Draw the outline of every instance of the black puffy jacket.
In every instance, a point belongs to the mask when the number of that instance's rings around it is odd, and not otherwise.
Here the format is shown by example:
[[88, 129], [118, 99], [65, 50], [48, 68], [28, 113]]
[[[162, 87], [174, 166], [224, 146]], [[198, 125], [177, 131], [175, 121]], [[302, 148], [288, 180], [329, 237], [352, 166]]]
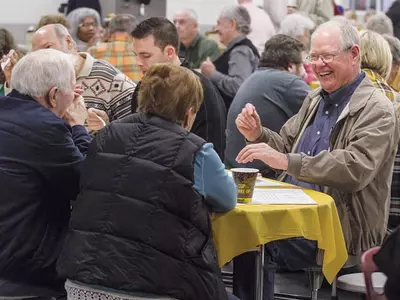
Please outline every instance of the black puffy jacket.
[[212, 232], [209, 215], [203, 197], [193, 188], [194, 180], [194, 157], [205, 141], [176, 124], [158, 117], [141, 114], [135, 114], [110, 125], [98, 133], [90, 147], [82, 172], [81, 191], [72, 213], [70, 228], [58, 265], [60, 274], [67, 278], [91, 285], [98, 285], [128, 292], [142, 292], [169, 296], [183, 300], [213, 300], [226, 299], [226, 293], [221, 279], [212, 238]]

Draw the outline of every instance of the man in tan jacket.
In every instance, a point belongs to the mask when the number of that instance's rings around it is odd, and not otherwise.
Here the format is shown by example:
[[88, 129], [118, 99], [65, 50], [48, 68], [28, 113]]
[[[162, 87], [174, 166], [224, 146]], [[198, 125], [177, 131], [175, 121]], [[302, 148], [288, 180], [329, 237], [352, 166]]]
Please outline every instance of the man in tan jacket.
[[[381, 244], [384, 238], [387, 224], [392, 170], [399, 137], [398, 123], [392, 104], [379, 90], [375, 89], [370, 80], [360, 68], [360, 42], [358, 33], [351, 25], [328, 22], [319, 27], [312, 37], [310, 54], [308, 58], [322, 87], [313, 91], [307, 96], [298, 114], [289, 119], [278, 134], [262, 126], [254, 105], [248, 104], [237, 117], [236, 123], [239, 130], [251, 144], [245, 147], [236, 158], [239, 163], [261, 160], [272, 168], [283, 171], [282, 179], [286, 182], [327, 193], [334, 198], [338, 211], [349, 255], [358, 256], [368, 249]], [[301, 269], [309, 266], [310, 262], [315, 264], [316, 243], [302, 239], [277, 241], [271, 245], [287, 263], [289, 269]], [[270, 296], [263, 299], [272, 299], [273, 285], [265, 283], [265, 289]], [[267, 264], [266, 280], [273, 281], [270, 270], [275, 265]]]

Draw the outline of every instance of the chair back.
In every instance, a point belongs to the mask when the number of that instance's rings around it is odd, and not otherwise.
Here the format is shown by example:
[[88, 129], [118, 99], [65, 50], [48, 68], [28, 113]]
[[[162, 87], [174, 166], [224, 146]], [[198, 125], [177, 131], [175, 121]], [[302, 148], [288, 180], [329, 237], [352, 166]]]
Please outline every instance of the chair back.
[[376, 247], [371, 249], [370, 249], [363, 254], [361, 258], [362, 269], [364, 274], [365, 281], [366, 287], [366, 299], [369, 300], [376, 300], [380, 299], [383, 294], [378, 294], [375, 290], [373, 286], [372, 275], [373, 273], [378, 271], [378, 269], [374, 261], [373, 260], [373, 256], [380, 251], [380, 247]]
[[157, 297], [135, 296], [126, 294], [121, 291], [121, 293], [117, 292], [111, 290], [106, 288], [102, 289], [95, 287], [90, 286], [74, 281], [67, 280], [65, 284], [65, 288], [67, 293], [67, 300], [97, 300], [101, 299], [114, 300], [145, 300], [149, 299], [154, 300], [177, 300], [167, 296], [165, 297], [161, 296]]

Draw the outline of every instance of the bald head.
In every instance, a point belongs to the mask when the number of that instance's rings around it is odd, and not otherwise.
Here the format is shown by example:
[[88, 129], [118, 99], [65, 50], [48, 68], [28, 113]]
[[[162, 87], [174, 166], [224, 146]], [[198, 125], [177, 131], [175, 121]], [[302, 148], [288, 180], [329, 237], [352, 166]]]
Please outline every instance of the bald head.
[[59, 24], [50, 24], [44, 26], [35, 32], [32, 41], [32, 50], [35, 51], [41, 49], [50, 49], [48, 48], [55, 49], [61, 51], [65, 53], [76, 53], [75, 48], [71, 37], [67, 29], [63, 25]]

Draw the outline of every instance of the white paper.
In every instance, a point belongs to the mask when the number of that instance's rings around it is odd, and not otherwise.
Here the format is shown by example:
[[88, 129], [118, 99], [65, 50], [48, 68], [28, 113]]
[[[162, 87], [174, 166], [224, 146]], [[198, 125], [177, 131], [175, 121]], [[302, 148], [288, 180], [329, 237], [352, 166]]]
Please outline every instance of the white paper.
[[292, 188], [284, 189], [257, 189], [257, 187], [254, 191], [252, 200], [251, 204], [259, 204], [282, 205], [315, 205], [318, 204], [301, 189], [290, 189]]
[[285, 185], [281, 183], [276, 181], [272, 181], [267, 179], [261, 178], [257, 178], [255, 187], [274, 187], [285, 186]]

